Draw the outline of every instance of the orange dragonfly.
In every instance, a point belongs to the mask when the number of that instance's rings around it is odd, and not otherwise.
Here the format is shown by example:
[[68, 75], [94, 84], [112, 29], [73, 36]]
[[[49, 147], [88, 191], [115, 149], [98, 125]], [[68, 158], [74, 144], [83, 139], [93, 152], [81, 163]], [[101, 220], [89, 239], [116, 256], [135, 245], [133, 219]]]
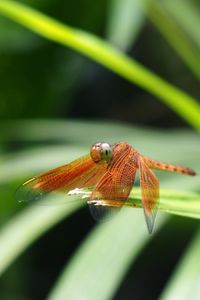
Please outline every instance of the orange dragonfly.
[[140, 182], [142, 193], [142, 204], [149, 233], [152, 232], [159, 200], [159, 181], [151, 169], [161, 170], [180, 173], [188, 175], [196, 175], [195, 171], [191, 169], [161, 162], [154, 160], [142, 155], [130, 145], [122, 141], [111, 146], [107, 143], [97, 143], [92, 146], [89, 154], [67, 164], [40, 174], [30, 179], [21, 185], [17, 191], [17, 197], [19, 201], [27, 201], [27, 198], [39, 199], [51, 192], [56, 191], [70, 194], [71, 191], [86, 188], [91, 189], [92, 191], [87, 202], [95, 207], [108, 207], [121, 208], [127, 201], [135, 180], [137, 170], [139, 170], [140, 176]]

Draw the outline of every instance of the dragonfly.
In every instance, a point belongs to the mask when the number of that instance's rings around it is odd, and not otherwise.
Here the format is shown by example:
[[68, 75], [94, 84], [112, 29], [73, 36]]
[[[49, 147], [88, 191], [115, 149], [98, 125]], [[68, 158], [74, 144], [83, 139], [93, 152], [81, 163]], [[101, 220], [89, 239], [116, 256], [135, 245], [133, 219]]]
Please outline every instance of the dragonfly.
[[119, 209], [126, 205], [131, 191], [134, 185], [137, 171], [139, 174], [141, 191], [141, 201], [144, 213], [148, 231], [150, 233], [152, 232], [159, 203], [159, 181], [152, 169], [179, 173], [192, 176], [196, 175], [195, 171], [189, 168], [161, 162], [142, 155], [134, 148], [130, 144], [123, 142], [119, 142], [113, 145], [103, 142], [99, 142], [91, 146], [90, 153], [71, 162], [40, 174], [24, 182], [18, 189], [16, 194], [19, 201], [25, 201], [29, 198], [33, 199], [40, 199], [52, 192], [61, 192], [69, 195], [77, 192], [84, 188], [88, 188], [91, 192], [87, 199], [87, 203], [95, 208], [103, 207]]

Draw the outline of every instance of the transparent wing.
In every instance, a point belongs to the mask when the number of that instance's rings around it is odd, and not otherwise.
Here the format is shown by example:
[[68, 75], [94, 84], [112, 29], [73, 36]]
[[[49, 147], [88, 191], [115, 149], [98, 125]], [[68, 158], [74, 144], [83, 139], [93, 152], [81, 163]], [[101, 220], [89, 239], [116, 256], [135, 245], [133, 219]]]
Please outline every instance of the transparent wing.
[[138, 161], [140, 173], [140, 183], [142, 191], [142, 203], [144, 211], [146, 221], [149, 233], [151, 233], [153, 229], [154, 224], [159, 200], [159, 182], [157, 178], [151, 170], [145, 163], [142, 157], [139, 157]]
[[106, 220], [108, 215], [112, 215], [117, 211], [123, 206], [126, 205], [126, 201], [128, 197], [133, 186], [136, 174], [136, 169], [134, 161], [130, 160], [129, 162], [123, 162], [122, 160], [121, 165], [117, 164], [117, 168], [112, 168], [108, 169], [97, 184], [88, 202], [92, 214], [94, 218], [98, 220], [105, 219], [105, 210], [106, 212]]
[[[90, 157], [90, 154], [81, 158], [70, 163], [48, 171], [38, 175], [29, 180], [24, 183], [17, 189], [16, 194], [16, 199], [20, 202], [28, 202], [32, 201], [37, 202], [45, 198], [51, 194], [55, 193], [57, 194], [61, 192], [66, 195], [74, 195], [78, 196], [81, 189], [86, 187], [90, 189], [96, 184], [99, 179], [105, 172], [106, 168], [106, 164], [96, 165]], [[62, 197], [63, 201], [65, 201], [65, 197]], [[68, 202], [70, 197], [69, 196], [67, 200]], [[59, 197], [61, 200], [61, 195]], [[83, 197], [81, 195], [80, 199]], [[79, 194], [82, 195], [82, 193]]]

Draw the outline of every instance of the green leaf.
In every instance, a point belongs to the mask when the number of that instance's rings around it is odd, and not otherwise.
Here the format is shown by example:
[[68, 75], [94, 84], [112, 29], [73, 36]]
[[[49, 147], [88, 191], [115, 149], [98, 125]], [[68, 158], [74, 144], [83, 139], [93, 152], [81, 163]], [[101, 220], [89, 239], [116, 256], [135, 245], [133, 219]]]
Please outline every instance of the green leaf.
[[[159, 211], [161, 211], [173, 214], [182, 216], [195, 218], [200, 219], [200, 194], [193, 193], [189, 193], [185, 191], [162, 190], [160, 192], [160, 196]], [[136, 207], [142, 207], [141, 204], [141, 191], [135, 188], [131, 192], [129, 200], [130, 205], [132, 204]]]
[[111, 47], [111, 46], [99, 38], [93, 35], [80, 30], [74, 29], [40, 13], [37, 11], [17, 2], [9, 0], [0, 0], [0, 13], [10, 18], [42, 36], [66, 46], [70, 47], [82, 53], [105, 66], [117, 74], [147, 90], [164, 102], [191, 125], [200, 131], [200, 106], [196, 100], [186, 93], [170, 84], [134, 60], [128, 57], [120, 51]]
[[[100, 224], [94, 229], [75, 254], [71, 261], [65, 268], [54, 288], [49, 295], [48, 300], [61, 300], [66, 299], [75, 300], [84, 299], [91, 300], [95, 299], [104, 300], [111, 299], [131, 264], [136, 259], [138, 254], [151, 237], [146, 233], [141, 215], [136, 211], [127, 210], [122, 213], [111, 221]], [[164, 218], [160, 218], [159, 228], [164, 221]]]
[[108, 40], [114, 45], [122, 50], [126, 50], [130, 48], [136, 39], [141, 28], [144, 23], [145, 19], [144, 10], [145, 5], [145, 1], [133, 0], [111, 0], [109, 6], [108, 18], [106, 34]]
[[[152, 22], [166, 39], [172, 47], [182, 59], [185, 63], [191, 70], [198, 79], [200, 79], [200, 57], [199, 48], [198, 50], [192, 42], [191, 44], [191, 38], [186, 36], [185, 28], [180, 27], [177, 23], [176, 19], [174, 19], [170, 12], [167, 8], [168, 8], [168, 1], [165, 1], [165, 5], [163, 5], [159, 2], [154, 0], [150, 0], [149, 3], [149, 8], [148, 15]], [[173, 1], [173, 11], [177, 13], [172, 14], [176, 16], [180, 14], [186, 18], [186, 15], [183, 13], [182, 8], [183, 3], [181, 2], [178, 7], [181, 7], [181, 10], [177, 8], [175, 4], [175, 7]]]
[[[59, 221], [68, 216], [78, 208], [81, 204], [71, 202], [66, 205], [47, 207], [49, 206], [31, 206], [20, 213], [3, 228], [0, 233], [0, 241], [1, 245], [0, 252], [0, 274], [8, 267], [10, 263], [30, 245], [34, 240], [38, 238]], [[196, 218], [200, 218], [200, 195], [194, 193], [190, 193], [173, 191], [165, 191], [161, 190], [161, 193], [159, 209], [162, 211], [178, 215]], [[139, 188], [134, 188], [130, 196], [129, 202], [136, 207], [141, 207], [141, 192]], [[127, 218], [130, 210], [134, 214], [135, 209], [125, 208], [124, 211], [123, 221], [127, 213]], [[129, 219], [139, 220], [144, 223], [143, 217], [133, 216]], [[137, 229], [140, 226], [136, 226]]]
[[80, 207], [80, 204], [74, 203], [70, 203], [67, 205], [58, 205], [53, 207], [41, 206], [31, 206], [19, 213], [9, 222], [1, 229], [0, 234], [0, 275], [4, 272], [9, 265], [29, 246], [37, 239], [45, 233], [45, 232], [71, 214]]
[[163, 3], [164, 7], [169, 11], [171, 16], [176, 20], [177, 24], [179, 24], [189, 36], [195, 45], [196, 44], [200, 49], [200, 34], [199, 30], [200, 24], [200, 19], [199, 2], [195, 3], [195, 1], [185, 0], [164, 0]]
[[199, 254], [200, 244], [200, 231], [199, 229], [191, 244], [185, 252], [183, 256], [172, 276], [164, 289], [163, 293], [161, 295], [160, 300], [170, 300], [179, 299], [183, 300], [194, 299], [198, 299], [200, 294], [199, 274], [200, 266]]
[[[141, 215], [136, 211], [129, 209], [124, 209], [123, 214], [117, 218], [112, 222], [99, 225], [89, 236], [78, 250], [70, 262], [65, 268], [49, 297], [48, 300], [57, 300], [68, 299], [77, 300], [81, 298], [90, 300], [95, 299], [104, 300], [111, 299], [116, 291], [130, 266], [134, 261], [144, 245], [149, 239], [145, 233], [143, 224], [141, 222]], [[172, 213], [176, 213], [180, 215], [191, 216], [200, 218], [200, 195], [165, 191], [161, 191], [160, 209]], [[138, 189], [134, 189], [134, 192], [131, 193], [130, 202], [135, 204], [137, 207], [141, 207], [140, 193]], [[160, 221], [159, 226], [165, 221], [163, 215]], [[77, 279], [78, 274], [82, 274]]]

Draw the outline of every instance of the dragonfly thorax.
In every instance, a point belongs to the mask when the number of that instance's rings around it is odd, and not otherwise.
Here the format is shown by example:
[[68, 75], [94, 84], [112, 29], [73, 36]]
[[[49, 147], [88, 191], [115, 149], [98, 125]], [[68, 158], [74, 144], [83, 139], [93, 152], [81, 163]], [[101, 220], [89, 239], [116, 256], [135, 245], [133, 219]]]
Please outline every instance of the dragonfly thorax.
[[90, 153], [91, 157], [95, 163], [104, 162], [106, 161], [107, 162], [111, 160], [112, 156], [112, 147], [107, 143], [95, 143], [91, 148]]

